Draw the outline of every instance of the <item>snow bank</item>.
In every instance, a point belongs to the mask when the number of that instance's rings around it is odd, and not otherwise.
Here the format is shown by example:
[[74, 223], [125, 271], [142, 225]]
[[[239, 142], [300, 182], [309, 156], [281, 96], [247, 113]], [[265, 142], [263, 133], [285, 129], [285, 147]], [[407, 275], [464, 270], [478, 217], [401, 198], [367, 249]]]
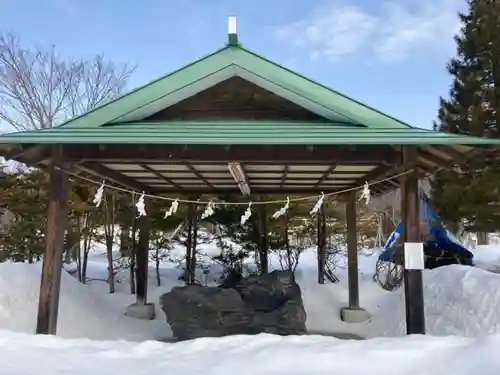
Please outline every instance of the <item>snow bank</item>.
[[282, 337], [269, 335], [228, 337], [216, 339], [209, 338], [174, 344], [165, 344], [150, 341], [138, 344], [127, 342], [94, 342], [87, 340], [63, 340], [56, 337], [32, 336], [0, 332], [0, 365], [2, 375], [60, 374], [85, 375], [133, 374], [154, 375], [165, 373], [181, 375], [215, 375], [237, 373], [244, 375], [286, 374], [290, 375], [329, 374], [356, 375], [360, 374], [383, 375], [391, 374], [468, 375], [474, 372], [488, 375], [500, 372], [500, 358], [497, 353], [500, 342], [500, 336], [478, 339], [452, 337], [409, 337], [393, 339], [377, 339], [366, 341], [345, 341], [317, 336]]
[[[427, 333], [434, 335], [456, 335], [474, 337], [500, 333], [500, 275], [477, 268], [457, 265], [453, 265], [424, 272], [424, 295]], [[383, 296], [379, 301], [379, 308], [372, 320], [369, 335], [373, 337], [382, 336], [397, 336], [406, 334], [404, 298], [404, 291], [402, 287], [398, 291]]]
[[[63, 272], [61, 283], [61, 289], [58, 325], [58, 336], [69, 338], [113, 339], [141, 340], [153, 338], [152, 333], [144, 328], [144, 322], [122, 315], [126, 305], [122, 305], [120, 313], [110, 304], [105, 294], [101, 295], [94, 292], [89, 286], [81, 284], [67, 273]], [[7, 329], [18, 332], [33, 333], [35, 332], [41, 269], [41, 264], [7, 263], [0, 263], [0, 329]]]
[[500, 245], [479, 245], [474, 249], [472, 250], [474, 257], [474, 261], [477, 267], [482, 268], [487, 270], [500, 271]]

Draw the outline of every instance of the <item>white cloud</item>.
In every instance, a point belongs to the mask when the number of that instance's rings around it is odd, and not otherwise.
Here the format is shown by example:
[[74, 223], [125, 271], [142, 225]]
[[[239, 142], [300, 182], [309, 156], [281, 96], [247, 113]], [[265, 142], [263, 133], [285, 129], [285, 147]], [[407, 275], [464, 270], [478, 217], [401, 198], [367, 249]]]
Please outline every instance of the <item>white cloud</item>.
[[275, 33], [279, 39], [291, 44], [295, 47], [307, 50], [311, 58], [326, 57], [333, 60], [358, 53], [363, 52], [370, 58], [385, 62], [399, 61], [417, 54], [426, 55], [440, 53], [450, 54], [454, 49], [453, 36], [460, 28], [457, 12], [464, 9], [465, 0], [421, 0], [417, 1], [403, 0], [389, 0], [370, 10], [358, 5], [341, 0], [327, 0], [322, 6], [317, 8], [300, 20], [278, 28]]

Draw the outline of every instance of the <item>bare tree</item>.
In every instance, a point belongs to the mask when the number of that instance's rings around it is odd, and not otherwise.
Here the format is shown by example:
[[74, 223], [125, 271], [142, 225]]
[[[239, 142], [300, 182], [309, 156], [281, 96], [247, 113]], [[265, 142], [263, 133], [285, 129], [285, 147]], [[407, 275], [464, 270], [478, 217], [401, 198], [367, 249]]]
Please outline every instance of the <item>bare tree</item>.
[[116, 64], [108, 60], [102, 55], [97, 55], [89, 59], [79, 59], [63, 57], [57, 53], [54, 45], [47, 48], [23, 46], [19, 38], [13, 34], [2, 34], [0, 38], [0, 121], [4, 122], [18, 131], [49, 128], [73, 117], [81, 114], [119, 96], [124, 90], [128, 80], [135, 68], [124, 64]]
[[96, 211], [89, 211], [84, 213], [83, 214], [83, 219], [80, 215], [78, 221], [80, 224], [78, 228], [79, 230], [79, 238], [82, 240], [78, 242], [80, 245], [77, 249], [78, 253], [76, 258], [79, 281], [86, 284], [87, 278], [87, 270], [89, 253], [91, 249], [93, 242], [97, 236], [96, 232], [97, 228]]
[[108, 194], [104, 200], [104, 226], [105, 238], [106, 250], [108, 265], [108, 275], [109, 293], [115, 293], [115, 269], [113, 255], [113, 248], [115, 239], [116, 229], [116, 220], [118, 208], [117, 203], [116, 196], [112, 194]]
[[135, 71], [135, 67], [131, 68], [126, 64], [117, 64], [106, 59], [104, 55], [100, 54], [95, 56], [90, 60], [79, 62], [80, 72], [76, 81], [69, 89], [68, 96], [69, 103], [67, 115], [73, 117], [89, 111], [98, 106], [121, 95], [126, 90], [126, 85], [131, 74]]

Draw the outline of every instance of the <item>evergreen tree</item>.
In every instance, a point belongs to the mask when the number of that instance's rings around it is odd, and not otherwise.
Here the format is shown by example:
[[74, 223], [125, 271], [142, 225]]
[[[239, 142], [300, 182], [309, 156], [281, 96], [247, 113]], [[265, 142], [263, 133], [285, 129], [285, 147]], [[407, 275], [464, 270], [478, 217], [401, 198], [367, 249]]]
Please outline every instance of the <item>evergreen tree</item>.
[[[455, 38], [457, 49], [457, 56], [450, 61], [447, 68], [453, 79], [448, 100], [441, 98], [438, 116], [438, 122], [434, 124], [434, 129], [451, 133], [493, 138], [500, 138], [500, 57], [500, 0], [468, 0], [468, 12], [459, 14], [462, 25], [461, 31]], [[437, 175], [433, 183], [433, 197], [443, 219], [456, 225], [460, 222], [465, 222], [465, 229], [473, 231], [495, 231], [500, 229], [500, 222], [495, 220], [496, 206], [500, 201], [498, 182], [500, 178], [500, 167], [492, 160], [488, 160], [490, 155], [484, 154], [460, 166], [460, 173], [455, 170], [444, 170]]]

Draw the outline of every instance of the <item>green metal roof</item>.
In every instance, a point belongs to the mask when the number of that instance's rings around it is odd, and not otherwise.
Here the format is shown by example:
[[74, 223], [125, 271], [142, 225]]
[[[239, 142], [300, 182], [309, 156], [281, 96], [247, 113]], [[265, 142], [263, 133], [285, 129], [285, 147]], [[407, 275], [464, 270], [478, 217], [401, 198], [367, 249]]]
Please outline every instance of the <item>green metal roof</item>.
[[109, 103], [61, 125], [70, 127], [77, 126], [97, 127], [107, 123], [142, 120], [151, 114], [214, 85], [232, 76], [239, 76], [273, 91], [278, 95], [309, 107], [314, 111], [333, 121], [343, 121], [375, 128], [408, 128], [409, 125], [378, 111], [268, 60], [240, 46], [228, 46], [135, 90]]
[[119, 144], [236, 144], [406, 144], [477, 145], [500, 144], [489, 139], [463, 136], [414, 128], [373, 129], [334, 123], [266, 121], [226, 121], [222, 122], [190, 121], [164, 121], [162, 122], [139, 122], [115, 124], [93, 128], [85, 126], [59, 127], [33, 132], [16, 133], [0, 136], [0, 144], [18, 143], [33, 144], [49, 144], [53, 143], [70, 144], [92, 144], [96, 143]]
[[[500, 144], [497, 140], [468, 137], [413, 128], [407, 124], [326, 87], [272, 62], [240, 46], [230, 45], [87, 113], [51, 129], [0, 135], [0, 152], [12, 150], [11, 146], [23, 144], [86, 143], [170, 144], [450, 144], [483, 145]], [[179, 121], [143, 122], [148, 116], [233, 76], [239, 76], [294, 102], [326, 118], [328, 122], [230, 121], [207, 122], [201, 121]]]

